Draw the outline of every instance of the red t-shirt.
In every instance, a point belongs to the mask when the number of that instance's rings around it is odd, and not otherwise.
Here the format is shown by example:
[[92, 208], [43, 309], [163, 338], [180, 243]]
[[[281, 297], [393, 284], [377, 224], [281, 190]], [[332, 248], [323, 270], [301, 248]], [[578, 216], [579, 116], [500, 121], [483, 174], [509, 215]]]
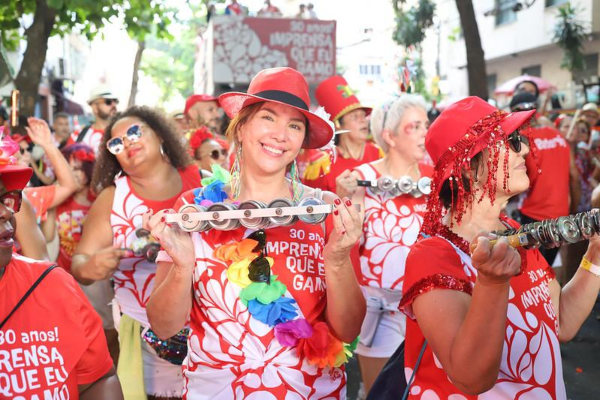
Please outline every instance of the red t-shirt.
[[570, 150], [568, 144], [558, 130], [548, 127], [532, 128], [532, 138], [537, 148], [539, 168], [542, 171], [540, 175], [534, 156], [530, 153], [526, 160], [527, 172], [530, 179], [530, 188], [520, 208], [521, 213], [535, 220], [542, 220], [567, 215], [569, 211], [569, 182]]
[[362, 159], [358, 160], [351, 158], [345, 158], [338, 153], [335, 162], [331, 164], [329, 173], [314, 180], [306, 180], [304, 183], [309, 186], [336, 193], [336, 178], [346, 170], [352, 170], [360, 165], [380, 159], [383, 155], [379, 147], [367, 141]]
[[[522, 274], [511, 279], [505, 338], [498, 378], [494, 388], [478, 396], [467, 395], [454, 386], [432, 351], [431, 346], [427, 345], [410, 390], [410, 399], [542, 399], [566, 399], [558, 337], [558, 323], [550, 296], [549, 282], [555, 278], [554, 272], [537, 250], [528, 250], [522, 259], [524, 270]], [[431, 237], [415, 243], [407, 258], [403, 294], [400, 308], [407, 316], [405, 350], [405, 373], [407, 382], [411, 377], [424, 342], [424, 337], [412, 311], [412, 302], [420, 295], [436, 289], [461, 291], [471, 296], [478, 272], [472, 265], [470, 256], [442, 237]], [[480, 343], [481, 350], [485, 351], [485, 343]], [[513, 221], [509, 221], [512, 226], [517, 226]]]
[[[92, 205], [83, 205], [76, 202], [73, 196], [64, 202], [56, 207], [56, 218], [57, 230], [60, 244], [58, 257], [56, 263], [68, 272], [70, 272], [72, 257], [75, 249], [81, 238], [84, 221]], [[51, 185], [34, 188], [27, 188], [26, 193], [35, 210], [38, 221], [45, 221], [47, 212], [54, 199], [57, 186]]]
[[[107, 374], [113, 365], [107, 346], [100, 318], [89, 303], [84, 294], [71, 276], [61, 269], [52, 270], [7, 322], [0, 332], [0, 398], [41, 399], [79, 399], [78, 385], [90, 384]], [[5, 318], [26, 292], [51, 263], [36, 261], [15, 254], [6, 268], [4, 276], [0, 280], [0, 318]]]

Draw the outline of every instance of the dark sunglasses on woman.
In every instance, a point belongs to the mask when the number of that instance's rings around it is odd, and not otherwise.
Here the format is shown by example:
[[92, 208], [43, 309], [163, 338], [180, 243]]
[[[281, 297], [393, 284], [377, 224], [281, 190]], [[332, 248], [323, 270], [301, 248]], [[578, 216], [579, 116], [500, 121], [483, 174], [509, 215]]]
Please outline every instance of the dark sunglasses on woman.
[[521, 135], [519, 130], [517, 130], [508, 135], [507, 140], [509, 147], [515, 152], [519, 154], [522, 148], [522, 142], [529, 146], [529, 142], [528, 140], [525, 136]]
[[214, 150], [202, 156], [200, 156], [200, 159], [206, 156], [210, 156], [213, 160], [218, 160], [222, 157], [226, 157], [227, 155], [227, 151], [224, 149], [220, 149], [222, 150]]
[[22, 200], [22, 190], [15, 190], [7, 192], [0, 196], [0, 201], [4, 206], [8, 208], [15, 213], [19, 212], [21, 206]]
[[143, 133], [142, 125], [136, 124], [128, 128], [125, 135], [121, 137], [116, 137], [108, 140], [106, 146], [110, 153], [114, 155], [118, 155], [124, 150], [125, 146], [124, 140], [127, 139], [130, 143], [134, 143], [138, 141], [141, 137]]

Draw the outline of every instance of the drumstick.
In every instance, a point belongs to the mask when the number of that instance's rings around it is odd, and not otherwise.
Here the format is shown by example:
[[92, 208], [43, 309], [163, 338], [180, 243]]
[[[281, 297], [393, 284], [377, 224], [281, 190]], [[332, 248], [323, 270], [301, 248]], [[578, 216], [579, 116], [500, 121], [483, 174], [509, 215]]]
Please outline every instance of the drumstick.
[[[504, 237], [508, 240], [508, 244], [512, 247], [516, 248], [528, 245], [529, 241], [526, 233], [518, 233]], [[470, 246], [471, 253], [474, 251], [478, 244], [477, 242], [472, 242]], [[491, 249], [498, 241], [498, 239], [493, 239], [489, 241]]]

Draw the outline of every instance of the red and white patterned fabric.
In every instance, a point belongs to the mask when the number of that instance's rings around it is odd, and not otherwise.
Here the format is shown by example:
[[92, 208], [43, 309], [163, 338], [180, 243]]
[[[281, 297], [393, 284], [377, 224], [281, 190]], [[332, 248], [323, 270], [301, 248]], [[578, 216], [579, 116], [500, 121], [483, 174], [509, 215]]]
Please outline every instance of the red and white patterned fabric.
[[[555, 278], [554, 272], [537, 250], [524, 251], [523, 273], [511, 279], [504, 346], [498, 379], [495, 386], [490, 390], [478, 396], [465, 395], [452, 384], [429, 346], [427, 346], [410, 390], [410, 398], [423, 399], [566, 399], [558, 337], [558, 323], [550, 297], [549, 282]], [[423, 240], [414, 245], [407, 259], [403, 299], [399, 308], [408, 315], [405, 348], [405, 374], [408, 380], [412, 375], [415, 364], [424, 342], [424, 338], [414, 317], [411, 306], [417, 296], [435, 289], [458, 290], [471, 295], [477, 276], [477, 270], [472, 266], [470, 256], [444, 238], [432, 237]], [[486, 345], [481, 343], [483, 351]]]
[[[248, 236], [251, 231], [241, 228], [234, 231], [212, 231], [192, 234], [195, 249], [196, 265], [193, 276], [193, 304], [189, 324], [191, 329], [188, 344], [188, 356], [184, 362], [184, 399], [346, 399], [346, 378], [344, 368], [319, 368], [300, 358], [296, 352], [296, 348], [282, 346], [274, 335], [274, 329], [252, 317], [240, 299], [240, 287], [227, 279], [227, 265], [213, 256], [213, 252], [224, 244], [236, 242]], [[288, 289], [286, 296], [296, 300], [300, 313], [311, 325], [325, 320], [326, 297], [325, 276], [322, 251], [326, 239], [322, 225], [310, 225], [299, 222], [291, 226], [266, 229], [267, 242], [266, 251], [274, 260], [272, 272]], [[189, 200], [185, 194], [187, 203], [193, 202], [193, 195]]]
[[[426, 209], [426, 196], [418, 198], [408, 195], [392, 197], [389, 193], [375, 194], [367, 187], [364, 198], [365, 213], [363, 227], [363, 233], [359, 245], [360, 262], [364, 285], [401, 291], [404, 274], [405, 261], [411, 247], [417, 240]], [[376, 180], [382, 176], [371, 164], [365, 164], [354, 169], [361, 175], [363, 180]], [[424, 164], [419, 164], [421, 176], [431, 176], [432, 168]]]
[[[116, 188], [110, 217], [110, 221], [113, 232], [113, 244], [122, 248], [130, 248], [136, 238], [135, 231], [142, 226], [142, 214], [151, 208], [155, 211], [171, 208], [182, 193], [200, 185], [199, 172], [195, 166], [189, 166], [180, 172], [182, 183], [182, 191], [174, 197], [161, 201], [143, 199], [136, 194], [131, 187], [129, 177], [125, 176], [115, 180]], [[123, 313], [133, 318], [145, 326], [149, 326], [145, 308], [153, 288], [156, 269], [156, 264], [147, 261], [142, 257], [132, 256], [121, 258], [119, 265], [113, 276], [115, 293], [115, 297]]]
[[[95, 154], [98, 154], [99, 148], [101, 144], [104, 133], [104, 130], [98, 130], [92, 127], [91, 127], [85, 132], [85, 136], [80, 142], [90, 147], [94, 150]], [[68, 145], [72, 144], [77, 143], [77, 139], [81, 131], [74, 131], [71, 135], [68, 141]]]

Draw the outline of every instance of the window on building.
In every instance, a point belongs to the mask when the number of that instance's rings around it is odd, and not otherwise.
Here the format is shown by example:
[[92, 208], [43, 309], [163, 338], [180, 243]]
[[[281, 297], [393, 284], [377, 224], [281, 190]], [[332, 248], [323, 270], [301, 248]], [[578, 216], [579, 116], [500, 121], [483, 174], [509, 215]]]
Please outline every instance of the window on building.
[[516, 20], [516, 13], [514, 9], [517, 4], [517, 0], [496, 0], [496, 26], [506, 24], [512, 22]]
[[573, 79], [577, 84], [581, 84], [583, 80], [589, 80], [590, 78], [599, 76], [599, 71], [598, 67], [599, 61], [599, 53], [589, 54], [584, 56], [585, 68], [580, 71], [575, 71], [573, 74]]
[[492, 96], [497, 86], [497, 74], [491, 74], [486, 77], [487, 83], [488, 93], [490, 97]]
[[536, 66], [532, 66], [526, 67], [521, 69], [521, 74], [523, 75], [527, 75], [532, 76], [541, 77], [541, 65], [534, 65]]
[[380, 76], [381, 74], [381, 65], [359, 65], [359, 69], [360, 75], [367, 76]]
[[562, 4], [565, 3], [567, 3], [568, 0], [546, 0], [546, 7], [549, 7]]

